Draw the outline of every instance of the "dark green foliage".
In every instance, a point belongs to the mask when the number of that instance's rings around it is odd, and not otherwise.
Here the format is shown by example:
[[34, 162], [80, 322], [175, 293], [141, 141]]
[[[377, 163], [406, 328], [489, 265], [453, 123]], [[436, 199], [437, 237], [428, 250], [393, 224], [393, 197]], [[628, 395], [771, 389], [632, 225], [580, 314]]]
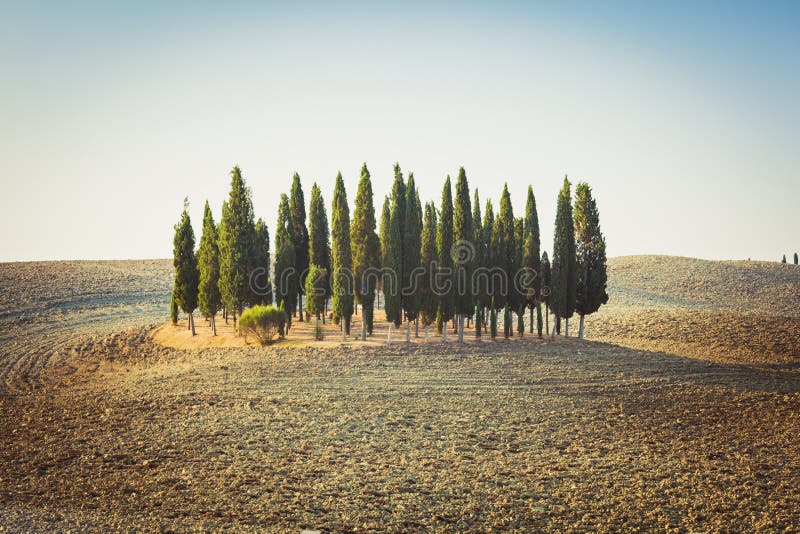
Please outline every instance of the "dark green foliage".
[[509, 338], [513, 331], [513, 327], [511, 323], [511, 314], [509, 306], [507, 301], [503, 308], [504, 338]]
[[206, 202], [204, 211], [203, 230], [197, 255], [198, 260], [199, 282], [198, 305], [202, 315], [211, 320], [213, 330], [216, 334], [215, 323], [215, 317], [221, 306], [221, 298], [219, 290], [219, 262], [218, 233], [209, 204]]
[[354, 310], [354, 293], [352, 272], [353, 266], [350, 239], [350, 218], [345, 187], [341, 173], [338, 172], [333, 196], [332, 211], [333, 299], [332, 305], [334, 317], [344, 320], [345, 332], [348, 336], [350, 332], [350, 319]]
[[382, 208], [379, 236], [380, 244], [380, 262], [382, 266], [386, 266], [388, 261], [389, 233], [391, 214], [391, 206], [390, 197], [386, 195]]
[[524, 247], [524, 220], [521, 216], [514, 219], [514, 241], [515, 245], [513, 263], [511, 272], [510, 285], [511, 292], [514, 296], [509, 301], [512, 311], [512, 313], [525, 305], [526, 292], [519, 282], [519, 277], [522, 266]]
[[[305, 282], [305, 278], [309, 265], [309, 234], [306, 225], [306, 210], [301, 182], [299, 174], [294, 173], [290, 194], [289, 207], [290, 219], [292, 227], [292, 238], [295, 251], [295, 267], [299, 276], [297, 289], [299, 293], [303, 292]], [[300, 310], [300, 319], [302, 322], [302, 307]]]
[[363, 319], [366, 324], [367, 333], [372, 334], [372, 320], [374, 308], [375, 294], [377, 282], [377, 271], [380, 267], [380, 242], [376, 231], [376, 224], [371, 177], [365, 162], [361, 170], [361, 175], [356, 198], [350, 234], [353, 259], [353, 267], [356, 301], [362, 305]]
[[403, 266], [403, 245], [405, 222], [405, 210], [406, 192], [402, 174], [399, 165], [395, 164], [394, 168], [395, 178], [392, 191], [391, 202], [391, 211], [389, 220], [388, 239], [386, 246], [386, 260], [383, 266], [387, 272], [384, 277], [383, 287], [385, 302], [386, 320], [394, 323], [396, 327], [401, 324], [403, 307], [402, 296]]
[[[329, 275], [331, 271], [331, 254], [330, 235], [326, 210], [320, 188], [315, 182], [312, 187], [309, 205], [309, 244], [310, 254], [309, 259], [310, 263], [325, 271]], [[331, 291], [328, 275], [322, 288], [323, 292], [322, 298], [323, 306]]]
[[525, 277], [525, 302], [531, 311], [540, 298], [541, 277], [540, 236], [538, 217], [535, 198], [532, 187], [528, 187], [524, 228], [522, 267], [526, 269], [529, 275]]
[[782, 258], [781, 263], [785, 264], [787, 263], [787, 259], [785, 253]]
[[[279, 206], [276, 234], [276, 251], [274, 279], [276, 302], [286, 310], [287, 321], [291, 320], [291, 314], [288, 310], [296, 309], [297, 302], [297, 294], [298, 274], [295, 268], [295, 252], [290, 232], [291, 225], [289, 211], [289, 200], [287, 194], [282, 194]], [[286, 327], [291, 326], [289, 321]]]
[[542, 312], [541, 307], [541, 303], [537, 303], [536, 308], [536, 320], [537, 334], [540, 339], [542, 338], [543, 324]]
[[549, 305], [552, 279], [551, 281], [551, 265], [546, 251], [543, 251], [541, 261], [541, 293], [542, 297], [541, 300], [547, 305]]
[[453, 207], [450, 175], [448, 175], [443, 188], [441, 205], [437, 236], [437, 251], [439, 266], [439, 273], [437, 277], [435, 287], [437, 291], [439, 303], [439, 313], [443, 324], [451, 320], [453, 316], [455, 303], [455, 292], [452, 286], [454, 265], [452, 254], [453, 244]]
[[[481, 235], [480, 249], [481, 251], [480, 260], [482, 269], [489, 269], [495, 265], [494, 255], [493, 240], [495, 219], [491, 200], [487, 199], [484, 216]], [[496, 290], [491, 279], [484, 276], [477, 277], [478, 287], [478, 295], [482, 307], [486, 308], [491, 305], [491, 299]]]
[[177, 325], [178, 321], [179, 311], [178, 305], [175, 297], [174, 288], [171, 293], [170, 306], [170, 313], [171, 321], [173, 325]]
[[480, 304], [476, 304], [475, 311], [475, 332], [476, 338], [480, 338], [482, 335], [482, 319], [483, 321], [482, 314], [482, 307]]
[[240, 321], [240, 330], [245, 337], [246, 342], [248, 334], [254, 336], [262, 346], [271, 342], [283, 330], [286, 320], [286, 314], [284, 310], [270, 306], [256, 305], [243, 312]]
[[250, 190], [246, 186], [238, 165], [231, 172], [231, 188], [228, 200], [223, 204], [222, 217], [219, 227], [219, 238], [218, 243], [220, 272], [219, 287], [222, 301], [235, 318], [252, 299], [252, 293], [250, 285], [250, 276], [254, 267], [255, 255], [255, 222]]
[[435, 205], [430, 202], [425, 204], [425, 211], [421, 237], [421, 261], [422, 273], [419, 279], [421, 285], [420, 290], [420, 313], [422, 324], [427, 327], [435, 322], [438, 306], [438, 299], [433, 290], [432, 281], [433, 270], [438, 262], [438, 257], [436, 241], [437, 237], [437, 217]]
[[197, 260], [194, 249], [195, 238], [188, 212], [188, 201], [185, 200], [180, 222], [175, 227], [175, 234], [173, 242], [174, 288], [174, 295], [178, 305], [185, 313], [189, 314], [189, 325], [194, 335], [194, 328], [192, 314], [197, 307], [199, 278], [197, 266]]
[[251, 280], [251, 288], [253, 292], [251, 303], [264, 305], [271, 304], [273, 300], [272, 290], [272, 286], [270, 278], [270, 237], [267, 225], [260, 217], [255, 224], [255, 250], [254, 269]]
[[518, 298], [517, 293], [513, 287], [514, 276], [516, 271], [515, 266], [517, 255], [515, 243], [515, 220], [509, 192], [505, 184], [500, 202], [500, 212], [494, 221], [490, 249], [490, 264], [494, 267], [501, 269], [508, 281], [505, 295], [494, 283], [490, 288], [497, 309], [504, 307], [507, 303], [513, 304]]
[[328, 284], [328, 270], [311, 262], [306, 279], [305, 287], [306, 301], [306, 310], [309, 318], [313, 316], [319, 319], [324, 310]]
[[608, 295], [606, 291], [607, 279], [605, 240], [600, 228], [599, 213], [589, 185], [585, 183], [577, 183], [575, 190], [574, 223], [576, 241], [577, 261], [576, 312], [581, 315], [587, 315], [595, 312], [608, 301]]
[[404, 219], [405, 231], [402, 241], [403, 249], [403, 292], [402, 304], [406, 319], [412, 323], [419, 315], [421, 303], [421, 294], [420, 281], [418, 277], [421, 259], [421, 236], [423, 223], [421, 206], [414, 180], [413, 173], [409, 173], [406, 191], [405, 207], [406, 211]]
[[794, 253], [794, 264], [797, 265], [798, 265], [798, 253]]
[[553, 251], [550, 305], [557, 317], [568, 319], [573, 315], [575, 307], [577, 278], [576, 249], [574, 227], [569, 180], [565, 177], [563, 186], [558, 198]]
[[456, 184], [456, 194], [453, 219], [453, 237], [455, 245], [454, 258], [456, 273], [454, 281], [456, 285], [454, 299], [454, 312], [462, 316], [472, 315], [474, 304], [471, 280], [474, 268], [476, 250], [473, 242], [474, 236], [472, 213], [468, 183], [464, 168], [460, 167]]

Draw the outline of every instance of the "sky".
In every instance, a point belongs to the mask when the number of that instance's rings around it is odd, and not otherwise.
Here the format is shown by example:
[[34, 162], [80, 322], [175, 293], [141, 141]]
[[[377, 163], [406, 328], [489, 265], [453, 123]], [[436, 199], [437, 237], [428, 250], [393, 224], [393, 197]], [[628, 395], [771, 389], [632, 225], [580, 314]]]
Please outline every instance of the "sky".
[[800, 2], [495, 2], [431, 3], [225, 2], [0, 2], [0, 220], [3, 230], [0, 261], [171, 257], [173, 232], [186, 196], [199, 242], [204, 201], [209, 200], [217, 220], [229, 189], [231, 168], [238, 163], [253, 194], [256, 215], [265, 218], [273, 236], [280, 192], [288, 192], [294, 171], [300, 174], [308, 202], [312, 183], [318, 181], [329, 211], [336, 172], [343, 173], [352, 207], [362, 162], [366, 161], [372, 174], [377, 212], [390, 189], [394, 162], [414, 174], [423, 200], [439, 201], [445, 176], [465, 167], [470, 186], [497, 205], [504, 182], [509, 186], [516, 215], [522, 215], [529, 183], [536, 194], [544, 250], [551, 250], [557, 193], [565, 175], [593, 186], [609, 255], [666, 254], [715, 259], [777, 259], [800, 250], [797, 216], [800, 187]]

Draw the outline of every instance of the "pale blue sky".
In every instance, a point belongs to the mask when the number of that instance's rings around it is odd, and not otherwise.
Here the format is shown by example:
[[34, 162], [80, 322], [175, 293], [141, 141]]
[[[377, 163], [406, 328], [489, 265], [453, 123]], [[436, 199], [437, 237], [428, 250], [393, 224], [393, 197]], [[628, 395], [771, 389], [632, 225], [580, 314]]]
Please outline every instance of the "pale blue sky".
[[504, 181], [509, 183], [516, 213], [521, 215], [528, 183], [536, 192], [545, 250], [551, 249], [556, 192], [565, 174], [593, 185], [610, 254], [660, 253], [712, 258], [760, 258], [774, 260], [800, 249], [797, 220], [800, 195], [800, 3], [754, 2], [652, 2], [444, 3], [434, 7], [422, 2], [382, 8], [366, 2], [335, 6], [309, 1], [298, 7], [258, 3], [106, 2], [1, 2], [0, 9], [0, 222], [4, 228], [0, 260], [170, 257], [172, 235], [185, 195], [190, 196], [195, 231], [200, 233], [202, 203], [209, 198], [217, 218], [228, 188], [230, 167], [239, 163], [253, 191], [256, 210], [274, 230], [279, 192], [288, 190], [294, 170], [301, 174], [307, 197], [313, 180], [319, 182], [329, 207], [334, 176], [342, 170], [352, 202], [362, 161], [367, 161], [373, 176], [377, 210], [391, 183], [393, 162], [414, 171], [424, 199], [439, 199], [444, 177], [464, 165], [472, 187], [497, 201]]

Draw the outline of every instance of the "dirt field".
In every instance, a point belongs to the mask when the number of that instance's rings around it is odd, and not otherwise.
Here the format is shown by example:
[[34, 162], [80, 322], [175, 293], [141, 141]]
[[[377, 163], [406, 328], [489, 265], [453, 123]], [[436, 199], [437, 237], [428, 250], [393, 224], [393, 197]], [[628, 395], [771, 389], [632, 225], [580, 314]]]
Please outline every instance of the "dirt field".
[[[169, 262], [89, 262], [0, 266], [3, 291], [1, 348], [5, 393], [0, 399], [0, 527], [6, 531], [96, 530], [362, 530], [555, 530], [793, 531], [800, 522], [800, 367], [797, 312], [775, 319], [776, 302], [798, 302], [798, 271], [714, 262], [705, 268], [691, 260], [643, 257], [611, 260], [610, 306], [587, 321], [588, 336], [615, 343], [569, 339], [452, 343], [340, 344], [329, 336], [322, 345], [178, 349], [155, 344], [149, 322], [165, 316], [170, 272]], [[749, 270], [760, 280], [762, 297], [726, 308], [729, 293], [745, 283]], [[720, 274], [702, 274], [718, 268], [728, 277], [717, 285], [703, 280]], [[173, 340], [185, 336], [181, 327], [161, 327]], [[688, 284], [676, 303], [672, 287]]]

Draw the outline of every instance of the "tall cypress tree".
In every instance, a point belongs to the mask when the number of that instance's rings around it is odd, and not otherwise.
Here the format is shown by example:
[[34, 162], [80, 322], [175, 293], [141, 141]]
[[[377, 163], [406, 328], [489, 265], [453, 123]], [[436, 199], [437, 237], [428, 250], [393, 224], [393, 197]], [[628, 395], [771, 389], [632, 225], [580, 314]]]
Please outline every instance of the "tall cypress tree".
[[365, 162], [361, 170], [361, 174], [355, 203], [352, 223], [350, 231], [350, 239], [352, 247], [355, 297], [361, 306], [362, 320], [362, 340], [366, 339], [367, 334], [371, 335], [373, 331], [372, 319], [374, 312], [375, 293], [378, 280], [378, 270], [380, 266], [380, 244], [376, 229], [375, 211], [373, 201], [373, 193], [370, 174]]
[[303, 322], [302, 293], [304, 293], [305, 281], [309, 264], [309, 235], [306, 223], [306, 210], [301, 182], [299, 174], [294, 173], [290, 194], [289, 206], [292, 228], [292, 237], [295, 250], [295, 265], [298, 275], [298, 297], [297, 302], [299, 313], [298, 321]]
[[794, 253], [794, 264], [797, 265], [798, 265], [798, 252]]
[[[491, 247], [493, 266], [500, 269], [505, 279], [505, 294], [500, 288], [492, 287], [496, 309], [504, 309], [507, 304], [513, 309], [519, 299], [518, 293], [514, 289], [513, 281], [516, 270], [517, 251], [515, 241], [515, 220], [509, 192], [506, 183], [501, 196], [499, 212], [494, 224]], [[503, 328], [508, 329], [509, 325], [505, 323]], [[507, 336], [510, 332], [504, 332]]]
[[474, 236], [472, 216], [472, 210], [467, 179], [464, 168], [460, 166], [456, 186], [456, 196], [454, 208], [453, 237], [456, 244], [454, 258], [456, 272], [454, 281], [456, 285], [454, 299], [454, 311], [457, 315], [458, 327], [458, 341], [463, 343], [464, 317], [472, 314], [474, 305], [471, 281], [474, 267], [475, 251], [473, 240]]
[[197, 256], [199, 276], [198, 303], [201, 314], [210, 320], [213, 335], [216, 335], [215, 317], [221, 305], [221, 298], [218, 285], [219, 279], [219, 262], [218, 233], [208, 201], [206, 201], [204, 211], [203, 229]]
[[332, 242], [333, 264], [333, 310], [334, 316], [343, 322], [343, 334], [350, 335], [350, 322], [354, 306], [353, 268], [350, 237], [350, 218], [345, 187], [340, 171], [337, 175], [333, 197], [332, 212]]
[[[386, 268], [388, 264], [388, 254], [389, 232], [391, 213], [391, 205], [390, 198], [388, 195], [384, 197], [384, 201], [382, 207], [379, 231], [380, 251], [380, 263], [382, 268]], [[378, 282], [378, 288], [382, 294], [386, 293], [383, 287], [383, 276]], [[375, 295], [379, 300], [380, 293]], [[385, 310], [385, 294], [383, 306]], [[380, 301], [378, 303], [380, 306]]]
[[219, 244], [220, 272], [219, 287], [222, 299], [228, 311], [233, 314], [234, 322], [243, 309], [253, 299], [250, 284], [250, 277], [254, 268], [255, 254], [255, 222], [250, 190], [246, 185], [238, 165], [231, 172], [231, 188], [228, 200], [223, 204], [222, 217], [219, 227]]
[[297, 294], [298, 274], [295, 267], [296, 259], [291, 229], [292, 228], [289, 207], [289, 197], [282, 193], [279, 206], [275, 240], [276, 244], [276, 251], [274, 281], [277, 305], [282, 305], [287, 315], [287, 331], [291, 324], [291, 310], [296, 308], [297, 302]]
[[418, 337], [418, 325], [417, 320], [419, 315], [421, 298], [419, 282], [419, 273], [421, 253], [421, 245], [422, 217], [420, 200], [416, 188], [413, 173], [409, 173], [406, 191], [405, 208], [406, 208], [404, 220], [405, 230], [403, 241], [403, 282], [402, 287], [404, 288], [402, 305], [408, 322], [407, 329], [407, 337], [409, 337], [411, 322], [417, 323], [414, 336]]
[[425, 204], [425, 211], [421, 237], [421, 261], [422, 273], [420, 277], [420, 315], [423, 326], [428, 327], [435, 321], [438, 307], [438, 299], [433, 289], [432, 283], [435, 269], [438, 262], [437, 241], [437, 215], [435, 205], [430, 202]]
[[486, 265], [485, 252], [483, 246], [483, 236], [482, 219], [480, 205], [480, 200], [477, 187], [474, 192], [472, 221], [473, 227], [473, 236], [472, 241], [475, 252], [473, 278], [470, 282], [470, 290], [473, 291], [473, 298], [475, 305], [475, 317], [476, 337], [481, 337], [482, 307], [482, 294], [479, 286], [475, 284], [478, 270], [483, 270]]
[[568, 335], [568, 320], [573, 314], [575, 309], [576, 295], [577, 275], [575, 234], [570, 190], [571, 184], [565, 175], [563, 186], [558, 197], [554, 242], [553, 246], [551, 307], [556, 315], [556, 328], [560, 334], [560, 319], [566, 319], [565, 335]]
[[551, 290], [551, 265], [546, 251], [543, 251], [541, 261], [541, 299], [545, 306], [545, 332], [549, 332], [549, 319], [550, 311], [549, 307]]
[[451, 182], [449, 174], [443, 187], [440, 214], [440, 219], [438, 223], [437, 244], [437, 250], [439, 265], [439, 271], [435, 287], [437, 293], [439, 297], [439, 314], [442, 325], [442, 333], [446, 336], [447, 323], [452, 319], [455, 305], [455, 292], [453, 286], [453, 279], [454, 263], [452, 253], [454, 239], [453, 237], [454, 219]]
[[579, 338], [583, 339], [585, 316], [595, 312], [608, 301], [608, 295], [606, 291], [607, 279], [605, 240], [600, 228], [599, 213], [590, 187], [586, 182], [577, 183], [575, 190], [574, 223], [577, 245], [577, 272], [576, 303], [575, 308], [580, 317]]
[[392, 322], [398, 327], [402, 321], [403, 300], [402, 295], [403, 269], [403, 244], [405, 224], [405, 185], [399, 164], [395, 164], [394, 169], [395, 176], [391, 199], [391, 212], [389, 220], [388, 239], [386, 247], [386, 261], [384, 265], [385, 272], [383, 288], [384, 292], [386, 317], [387, 321]]
[[524, 240], [523, 267], [528, 271], [525, 280], [525, 300], [529, 310], [530, 326], [529, 330], [532, 334], [534, 320], [533, 311], [540, 301], [541, 271], [540, 232], [535, 197], [532, 188], [529, 184], [526, 206], [524, 230]]
[[188, 314], [188, 326], [192, 331], [192, 335], [196, 335], [193, 318], [193, 311], [197, 308], [198, 300], [198, 288], [199, 280], [196, 255], [194, 250], [195, 238], [188, 212], [188, 198], [184, 203], [184, 209], [182, 213], [180, 222], [175, 227], [175, 234], [173, 242], [174, 288], [175, 299], [182, 310]]
[[[251, 287], [253, 294], [252, 304], [271, 304], [273, 300], [272, 287], [270, 276], [271, 259], [270, 254], [270, 237], [267, 225], [261, 217], [256, 221], [255, 228], [255, 270], [253, 276]], [[261, 273], [257, 277], [256, 273]]]
[[309, 205], [309, 262], [319, 267], [326, 275], [324, 279], [314, 280], [314, 288], [323, 292], [322, 296], [316, 295], [321, 300], [323, 309], [331, 293], [330, 279], [331, 269], [331, 248], [327, 214], [320, 188], [315, 182], [312, 187]]
[[491, 199], [487, 199], [482, 227], [481, 246], [483, 252], [482, 261], [486, 276], [481, 276], [477, 277], [479, 297], [483, 311], [484, 325], [487, 325], [488, 318], [486, 312], [492, 305], [492, 297], [495, 293], [495, 285], [492, 278], [488, 277], [490, 269], [496, 267], [493, 240], [495, 220]]

